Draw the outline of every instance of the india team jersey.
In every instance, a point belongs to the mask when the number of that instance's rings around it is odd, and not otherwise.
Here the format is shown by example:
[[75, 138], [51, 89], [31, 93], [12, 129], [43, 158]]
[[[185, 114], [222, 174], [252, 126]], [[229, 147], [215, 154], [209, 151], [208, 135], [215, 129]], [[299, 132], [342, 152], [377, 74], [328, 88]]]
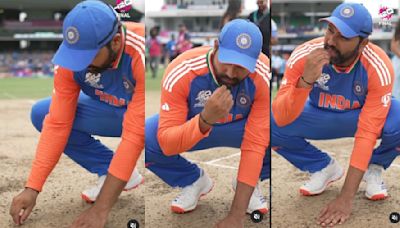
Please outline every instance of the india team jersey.
[[[209, 132], [202, 134], [199, 128], [199, 114], [203, 109], [208, 99], [219, 86], [216, 80], [211, 59], [216, 57], [211, 47], [201, 47], [187, 51], [174, 60], [167, 68], [162, 81], [161, 107], [158, 134], [159, 143], [164, 153], [170, 155], [177, 154], [189, 150], [202, 139], [208, 136]], [[255, 186], [261, 169], [263, 157], [269, 142], [269, 83], [270, 77], [269, 60], [264, 54], [260, 54], [255, 72], [250, 74], [238, 85], [230, 89], [234, 102], [232, 109], [227, 117], [218, 121], [215, 125], [229, 125], [229, 123], [243, 119], [247, 119], [243, 141], [241, 145], [242, 153], [238, 177], [239, 181]]]
[[382, 49], [375, 45], [369, 42], [353, 64], [343, 70], [331, 64], [324, 66], [320, 77], [313, 85], [312, 89], [296, 88], [297, 82], [303, 74], [305, 62], [308, 54], [312, 51], [318, 48], [323, 48], [324, 44], [324, 38], [318, 38], [305, 43], [298, 47], [292, 54], [287, 63], [285, 74], [282, 85], [272, 106], [275, 120], [279, 126], [284, 126], [292, 122], [299, 116], [303, 109], [306, 100], [309, 99], [310, 104], [318, 108], [335, 112], [344, 112], [356, 109], [362, 109], [359, 118], [357, 131], [355, 135], [355, 143], [351, 160], [351, 165], [362, 170], [366, 170], [377, 138], [379, 137], [387, 116], [390, 106], [393, 77], [393, 69], [390, 60]]
[[73, 72], [59, 66], [55, 66], [54, 86], [50, 110], [44, 121], [43, 129], [41, 135], [31, 173], [26, 186], [40, 191], [47, 177], [57, 162], [63, 151], [66, 144], [72, 127], [80, 91], [86, 94], [92, 98], [116, 107], [127, 108], [124, 117], [123, 124], [122, 139], [117, 149], [109, 168], [109, 172], [118, 178], [127, 181], [131, 174], [138, 158], [144, 146], [144, 80], [145, 76], [144, 65], [144, 26], [136, 23], [124, 23], [121, 29], [122, 43], [123, 46], [118, 54], [118, 58], [115, 62], [112, 68], [107, 70], [100, 74], [93, 74], [85, 70], [78, 72]]

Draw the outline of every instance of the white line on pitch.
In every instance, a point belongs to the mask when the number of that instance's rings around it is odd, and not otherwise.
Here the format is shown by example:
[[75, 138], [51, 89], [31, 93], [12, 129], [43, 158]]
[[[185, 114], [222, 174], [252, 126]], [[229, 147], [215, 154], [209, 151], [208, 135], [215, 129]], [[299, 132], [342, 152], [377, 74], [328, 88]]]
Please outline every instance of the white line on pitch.
[[216, 159], [215, 159], [205, 162], [207, 164], [212, 164], [219, 161], [226, 159], [227, 159], [241, 155], [239, 154], [241, 153], [236, 153], [231, 155], [230, 155]]
[[201, 161], [191, 160], [190, 161], [190, 162], [198, 164], [202, 164], [221, 168], [233, 169], [237, 170], [237, 168], [235, 167], [225, 165], [210, 163]]
[[217, 167], [224, 168], [232, 169], [237, 170], [237, 169], [238, 168], [234, 167], [223, 165], [211, 163], [212, 164], [208, 163], [204, 163], [204, 164]]

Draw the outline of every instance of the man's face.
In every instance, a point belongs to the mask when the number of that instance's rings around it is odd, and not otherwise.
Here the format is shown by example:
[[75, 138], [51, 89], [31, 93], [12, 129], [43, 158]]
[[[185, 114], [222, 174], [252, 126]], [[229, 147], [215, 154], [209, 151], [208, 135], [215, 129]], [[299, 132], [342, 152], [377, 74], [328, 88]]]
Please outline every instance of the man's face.
[[101, 73], [107, 69], [112, 67], [112, 63], [117, 59], [118, 52], [114, 51], [109, 43], [105, 47], [101, 48], [92, 62], [87, 68], [89, 72], [96, 74]]
[[[216, 79], [220, 85], [226, 85], [228, 88], [233, 87], [239, 84], [243, 79], [247, 77], [247, 76], [250, 72], [245, 68], [238, 65], [222, 63], [217, 60], [216, 62], [218, 62], [215, 66], [216, 76], [215, 74]], [[217, 55], [214, 57], [217, 58]]]
[[326, 32], [324, 42], [324, 47], [327, 51], [330, 57], [330, 63], [340, 66], [347, 66], [353, 62], [360, 52], [360, 51], [364, 46], [361, 45], [361, 38], [359, 37], [347, 38], [341, 35], [338, 29], [334, 25], [330, 23]]
[[265, 11], [267, 8], [267, 0], [257, 0], [257, 4], [260, 11]]

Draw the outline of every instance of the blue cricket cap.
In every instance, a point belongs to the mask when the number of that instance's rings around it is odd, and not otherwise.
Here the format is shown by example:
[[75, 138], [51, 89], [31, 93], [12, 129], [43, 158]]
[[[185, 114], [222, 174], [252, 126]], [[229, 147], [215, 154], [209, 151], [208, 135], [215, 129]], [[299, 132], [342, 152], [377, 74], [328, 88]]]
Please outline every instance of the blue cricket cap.
[[262, 35], [258, 27], [253, 23], [247, 20], [241, 19], [235, 19], [226, 24], [222, 29], [219, 38], [219, 47], [218, 60], [223, 63], [233, 64], [241, 66], [253, 73], [255, 70], [256, 63], [261, 51], [262, 45]]
[[99, 50], [112, 40], [112, 39], [118, 31], [119, 23], [119, 19], [116, 13], [112, 7], [100, 1], [88, 0], [77, 4], [67, 15], [63, 23], [63, 40], [52, 60], [54, 64], [64, 67], [73, 71], [80, 71], [88, 67], [95, 57]]
[[326, 21], [332, 23], [340, 32], [344, 37], [348, 38], [352, 38], [357, 36], [368, 37], [372, 33], [373, 23], [371, 15], [367, 9], [361, 4], [357, 3], [343, 3], [337, 6], [330, 17], [320, 19], [320, 21]]

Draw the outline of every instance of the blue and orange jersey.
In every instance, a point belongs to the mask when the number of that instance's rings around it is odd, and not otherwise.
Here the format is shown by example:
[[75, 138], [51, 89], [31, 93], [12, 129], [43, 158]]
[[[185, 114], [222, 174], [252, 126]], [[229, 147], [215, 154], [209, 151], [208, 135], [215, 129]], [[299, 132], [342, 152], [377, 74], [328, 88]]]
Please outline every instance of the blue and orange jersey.
[[[160, 116], [158, 132], [158, 140], [164, 154], [172, 155], [184, 152], [196, 145], [200, 140], [208, 136], [211, 130], [204, 134], [199, 129], [199, 115], [208, 99], [219, 86], [214, 73], [211, 59], [214, 58], [214, 49], [207, 46], [186, 51], [169, 64], [163, 77], [162, 84]], [[241, 157], [239, 169], [238, 180], [252, 186], [256, 186], [266, 149], [269, 144], [269, 131], [270, 127], [269, 118], [269, 85], [270, 75], [269, 60], [264, 54], [260, 54], [256, 66], [255, 72], [250, 74], [238, 85], [231, 88], [231, 93], [234, 99], [234, 104], [227, 117], [218, 121], [217, 125], [228, 125], [232, 122], [247, 118], [241, 149]]]
[[118, 58], [114, 63], [113, 67], [100, 74], [93, 74], [84, 70], [77, 73], [55, 65], [54, 86], [49, 113], [45, 118], [43, 128], [37, 148], [36, 155], [28, 181], [26, 186], [41, 191], [46, 179], [58, 161], [65, 147], [73, 125], [80, 90], [92, 98], [116, 107], [128, 109], [124, 115], [121, 141], [111, 162], [109, 169], [109, 173], [122, 180], [127, 181], [130, 176], [144, 146], [144, 113], [145, 95], [144, 38], [144, 24], [127, 22], [121, 28], [122, 44], [123, 46], [118, 54]]
[[278, 126], [283, 126], [289, 124], [295, 120], [301, 113], [308, 98], [310, 104], [318, 108], [335, 112], [345, 112], [350, 110], [361, 109], [355, 137], [355, 141], [350, 163], [352, 166], [362, 170], [366, 170], [374, 147], [377, 139], [380, 135], [390, 107], [391, 101], [391, 94], [394, 77], [393, 67], [388, 57], [381, 48], [369, 42], [357, 59], [349, 66], [345, 68], [338, 68], [337, 66], [329, 64], [324, 66], [320, 77], [310, 89], [296, 87], [299, 79], [303, 72], [307, 55], [315, 49], [324, 47], [324, 42], [323, 38], [317, 38], [297, 47], [287, 62], [282, 86], [278, 92], [275, 100], [272, 105], [272, 109], [274, 117]]

